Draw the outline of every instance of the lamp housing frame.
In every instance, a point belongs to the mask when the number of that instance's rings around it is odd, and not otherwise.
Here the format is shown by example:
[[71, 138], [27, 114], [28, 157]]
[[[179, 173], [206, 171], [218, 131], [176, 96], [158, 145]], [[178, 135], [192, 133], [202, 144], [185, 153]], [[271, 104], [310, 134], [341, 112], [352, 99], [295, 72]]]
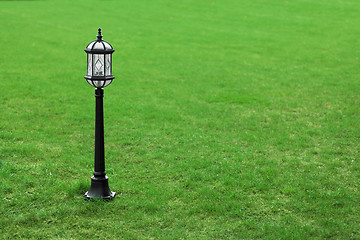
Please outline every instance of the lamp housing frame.
[[[87, 73], [84, 77], [91, 86], [98, 88], [103, 88], [111, 84], [113, 79], [116, 78], [112, 74], [112, 55], [115, 50], [112, 48], [111, 44], [107, 42], [102, 39], [101, 28], [99, 28], [98, 31], [97, 40], [90, 42], [84, 50], [87, 54]], [[101, 66], [99, 68], [104, 71], [99, 71], [96, 65], [100, 61]]]

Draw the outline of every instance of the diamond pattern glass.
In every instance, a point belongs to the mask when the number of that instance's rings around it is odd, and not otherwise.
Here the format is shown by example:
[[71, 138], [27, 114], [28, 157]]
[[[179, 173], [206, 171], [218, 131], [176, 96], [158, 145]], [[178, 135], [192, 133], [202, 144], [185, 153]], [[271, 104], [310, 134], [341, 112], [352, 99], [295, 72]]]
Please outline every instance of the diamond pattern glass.
[[96, 71], [100, 71], [102, 66], [102, 64], [100, 60], [99, 59], [96, 61], [95, 68], [96, 66]]
[[94, 71], [93, 76], [104, 76], [104, 55], [102, 54], [94, 54], [93, 57]]

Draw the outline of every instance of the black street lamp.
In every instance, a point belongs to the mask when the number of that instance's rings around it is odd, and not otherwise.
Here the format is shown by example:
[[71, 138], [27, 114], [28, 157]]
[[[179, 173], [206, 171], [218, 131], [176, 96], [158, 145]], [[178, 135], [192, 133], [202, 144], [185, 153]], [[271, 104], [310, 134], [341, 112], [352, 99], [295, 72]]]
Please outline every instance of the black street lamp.
[[109, 200], [115, 197], [116, 193], [111, 191], [108, 184], [108, 178], [106, 175], [105, 167], [104, 144], [104, 132], [103, 109], [103, 88], [109, 85], [115, 77], [112, 74], [112, 54], [114, 50], [111, 45], [102, 39], [101, 29], [99, 27], [98, 31], [97, 40], [89, 43], [84, 51], [87, 53], [87, 75], [84, 77], [91, 86], [95, 87], [96, 107], [95, 136], [95, 154], [94, 175], [91, 179], [91, 186], [88, 192], [84, 194], [84, 199], [101, 198]]

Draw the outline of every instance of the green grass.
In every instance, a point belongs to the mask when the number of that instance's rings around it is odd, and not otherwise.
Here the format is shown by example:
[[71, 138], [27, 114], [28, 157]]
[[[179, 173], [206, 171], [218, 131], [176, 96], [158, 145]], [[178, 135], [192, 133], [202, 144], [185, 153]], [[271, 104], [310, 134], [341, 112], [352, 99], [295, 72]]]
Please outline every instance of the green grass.
[[[0, 1], [0, 79], [0, 239], [257, 239], [360, 239], [360, 154], [359, 150], [360, 124], [360, 2], [356, 0], [263, 0], [133, 1]], [[105, 140], [107, 172], [111, 189], [119, 194], [112, 202], [89, 202], [82, 200], [82, 195], [89, 189], [93, 166], [94, 122], [94, 90], [83, 78], [86, 72], [86, 55], [83, 50], [90, 41], [95, 40], [98, 27], [102, 27], [104, 38], [114, 46], [113, 65], [115, 80], [105, 91]]]

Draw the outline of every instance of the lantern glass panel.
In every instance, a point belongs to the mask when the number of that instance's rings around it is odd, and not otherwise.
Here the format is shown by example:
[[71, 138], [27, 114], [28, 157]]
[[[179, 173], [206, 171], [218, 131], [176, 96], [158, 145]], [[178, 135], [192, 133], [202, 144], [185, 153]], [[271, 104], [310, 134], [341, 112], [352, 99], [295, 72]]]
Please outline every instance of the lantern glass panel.
[[93, 69], [94, 71], [93, 76], [104, 76], [104, 54], [93, 54]]
[[104, 81], [93, 81], [96, 88], [97, 87], [102, 87], [104, 83]]
[[110, 45], [110, 44], [105, 41], [103, 41], [103, 43], [105, 47], [105, 49], [112, 49]]
[[97, 49], [104, 50], [104, 45], [100, 42], [95, 42], [95, 43], [92, 49], [99, 50]]
[[104, 86], [105, 87], [109, 85], [112, 81], [113, 80], [106, 80]]
[[87, 80], [87, 81], [91, 86], [95, 86], [93, 85], [91, 80]]
[[105, 75], [108, 76], [112, 74], [111, 71], [111, 54], [105, 54]]
[[93, 48], [92, 47], [94, 44], [94, 42], [90, 42], [92, 43], [89, 43], [87, 47], [85, 47], [89, 50]]
[[87, 70], [87, 75], [91, 76], [92, 74], [92, 54], [86, 54], [88, 55]]

